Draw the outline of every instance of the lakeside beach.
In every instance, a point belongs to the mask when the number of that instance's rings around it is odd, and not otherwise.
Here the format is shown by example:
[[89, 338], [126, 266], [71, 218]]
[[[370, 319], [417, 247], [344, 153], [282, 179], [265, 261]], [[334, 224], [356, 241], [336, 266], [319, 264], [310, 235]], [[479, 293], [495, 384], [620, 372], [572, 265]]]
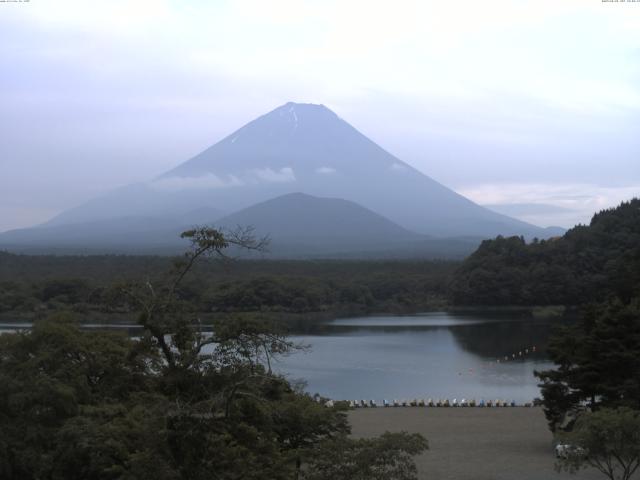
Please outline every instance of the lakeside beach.
[[[594, 470], [584, 470], [574, 475], [565, 472], [559, 473], [554, 470], [555, 460], [552, 435], [548, 429], [542, 408], [453, 408], [391, 407], [352, 410], [349, 415], [353, 435], [357, 437], [370, 437], [389, 431], [393, 432], [404, 431], [423, 434], [429, 442], [429, 450], [416, 459], [420, 480], [563, 480], [568, 479], [591, 480], [603, 478], [602, 474]], [[633, 478], [640, 478], [637, 473]]]

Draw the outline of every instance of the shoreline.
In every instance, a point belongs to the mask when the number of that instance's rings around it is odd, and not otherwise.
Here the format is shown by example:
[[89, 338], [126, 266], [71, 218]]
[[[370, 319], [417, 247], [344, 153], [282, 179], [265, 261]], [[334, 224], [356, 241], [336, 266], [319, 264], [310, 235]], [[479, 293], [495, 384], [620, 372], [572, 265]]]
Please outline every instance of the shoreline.
[[[602, 474], [593, 470], [583, 470], [576, 475], [556, 472], [553, 437], [548, 427], [541, 407], [525, 408], [362, 408], [349, 411], [348, 416], [354, 438], [364, 438], [379, 435], [387, 431], [395, 432], [404, 431], [425, 435], [429, 444], [429, 450], [416, 458], [419, 480], [567, 480], [571, 479], [594, 480], [602, 478]], [[640, 479], [640, 474], [636, 474], [632, 479]]]
[[[238, 311], [192, 312], [209, 321], [222, 317], [233, 315], [262, 315], [271, 319], [275, 317], [285, 325], [303, 324], [307, 325], [320, 324], [331, 321], [349, 318], [394, 316], [403, 317], [412, 317], [426, 314], [441, 313], [456, 315], [462, 314], [496, 315], [500, 316], [518, 314], [517, 318], [513, 318], [514, 321], [524, 321], [534, 319], [552, 319], [561, 318], [567, 314], [571, 315], [574, 311], [574, 307], [568, 307], [557, 305], [540, 305], [518, 306], [511, 305], [499, 306], [476, 306], [434, 305], [417, 308], [379, 310], [371, 311], [356, 308], [306, 312], [297, 313], [285, 311]], [[90, 310], [86, 311], [76, 311], [70, 308], [62, 310], [78, 317], [87, 317], [86, 323], [110, 325], [128, 324], [135, 323], [136, 313], [132, 312], [104, 313]], [[36, 311], [7, 311], [0, 313], [0, 322], [10, 324], [31, 323], [57, 313], [57, 311], [40, 310]]]

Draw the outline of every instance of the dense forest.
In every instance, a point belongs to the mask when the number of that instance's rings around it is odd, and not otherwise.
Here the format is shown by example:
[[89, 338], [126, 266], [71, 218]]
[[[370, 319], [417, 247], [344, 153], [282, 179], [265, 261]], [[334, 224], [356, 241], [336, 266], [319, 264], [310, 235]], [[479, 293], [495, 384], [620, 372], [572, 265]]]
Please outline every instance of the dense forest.
[[450, 295], [454, 304], [475, 305], [579, 305], [594, 301], [599, 301], [613, 295], [627, 301], [640, 293], [640, 199], [634, 199], [615, 208], [602, 211], [594, 215], [589, 225], [578, 225], [561, 237], [527, 243], [522, 237], [500, 237], [482, 242], [478, 250], [465, 260], [457, 271], [451, 284]]
[[217, 321], [211, 333], [203, 333], [179, 291], [198, 261], [225, 248], [228, 242], [216, 230], [191, 231], [192, 249], [156, 279], [125, 283], [119, 287], [137, 313], [136, 321], [143, 330], [137, 338], [128, 338], [124, 332], [82, 331], [73, 316], [65, 312], [34, 323], [33, 330], [0, 336], [0, 478], [70, 480], [144, 480], [257, 479], [308, 480], [386, 479], [415, 480], [417, 471], [413, 457], [429, 448], [425, 438], [418, 434], [386, 433], [376, 438], [354, 439], [348, 436], [350, 429], [345, 412], [347, 405], [308, 395], [271, 370], [272, 359], [298, 348], [276, 326], [262, 320]]
[[[303, 323], [320, 316], [391, 311], [398, 312], [466, 305], [500, 306], [563, 305], [581, 306], [581, 319], [554, 332], [547, 351], [556, 368], [535, 373], [541, 381], [544, 410], [551, 429], [577, 445], [585, 445], [585, 425], [601, 413], [612, 423], [628, 414], [638, 421], [640, 396], [638, 350], [640, 335], [640, 199], [596, 214], [589, 225], [575, 227], [559, 238], [527, 243], [520, 237], [488, 239], [464, 263], [424, 261], [233, 261], [204, 257], [206, 251], [222, 252], [227, 242], [219, 232], [210, 229], [188, 232], [194, 247], [184, 257], [74, 256], [28, 256], [0, 253], [0, 314], [9, 319], [36, 319], [33, 331], [0, 336], [0, 431], [0, 475], [9, 478], [128, 478], [205, 479], [215, 470], [222, 479], [255, 478], [326, 480], [416, 478], [415, 457], [429, 447], [423, 436], [398, 433], [365, 440], [350, 438], [345, 405], [314, 398], [271, 371], [271, 359], [296, 349], [277, 320], [292, 318]], [[77, 321], [134, 321], [142, 331], [139, 342], [119, 333], [82, 331]], [[477, 339], [459, 337], [458, 342], [477, 344]], [[207, 320], [208, 332], [202, 330], [201, 319]]]
[[[446, 303], [447, 286], [458, 263], [434, 261], [310, 261], [226, 260], [204, 259], [180, 287], [180, 295], [194, 311], [210, 314], [230, 312], [259, 312], [306, 316], [356, 314], [374, 312], [409, 312], [442, 307]], [[126, 320], [133, 310], [113, 293], [122, 283], [160, 277], [175, 259], [157, 256], [31, 256], [0, 253], [0, 316], [9, 319], [38, 318], [63, 309], [82, 313], [85, 320]]]
[[[330, 260], [300, 261], [248, 260], [226, 261], [208, 259], [195, 267], [192, 276], [181, 285], [180, 294], [193, 310], [205, 314], [252, 312], [283, 314], [299, 318], [390, 312], [401, 313], [465, 305], [486, 306], [579, 305], [613, 295], [627, 301], [638, 293], [640, 286], [640, 200], [636, 199], [596, 214], [588, 226], [578, 225], [561, 237], [527, 242], [521, 237], [501, 237], [484, 241], [476, 251], [462, 263], [447, 261], [401, 260], [359, 261]], [[82, 313], [85, 320], [127, 321], [133, 310], [114, 295], [114, 287], [128, 282], [156, 278], [164, 272], [174, 259], [168, 257], [111, 255], [89, 256], [29, 256], [0, 252], [0, 317], [15, 320], [43, 317], [61, 309]]]

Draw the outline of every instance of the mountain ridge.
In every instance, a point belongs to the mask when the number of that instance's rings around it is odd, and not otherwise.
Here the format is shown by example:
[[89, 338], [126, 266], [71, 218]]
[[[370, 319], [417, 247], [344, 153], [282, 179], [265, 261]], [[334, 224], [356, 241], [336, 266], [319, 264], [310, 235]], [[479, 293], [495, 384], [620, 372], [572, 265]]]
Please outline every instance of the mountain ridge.
[[[124, 217], [167, 219], [178, 219], [200, 209], [224, 213], [235, 212], [284, 195], [299, 192], [316, 197], [340, 199], [354, 203], [413, 233], [438, 237], [488, 237], [517, 235], [545, 238], [555, 233], [484, 208], [425, 175], [385, 150], [325, 106], [288, 102], [244, 125], [197, 155], [147, 182], [125, 186], [66, 211], [42, 225], [47, 227], [105, 221], [115, 223]], [[32, 230], [33, 235], [42, 234], [38, 228]]]
[[236, 226], [251, 225], [257, 235], [268, 235], [272, 238], [284, 237], [320, 241], [328, 237], [347, 241], [366, 242], [368, 238], [379, 238], [382, 243], [392, 240], [416, 240], [422, 238], [422, 236], [403, 228], [384, 217], [351, 201], [341, 199], [316, 197], [299, 192], [295, 192], [261, 202], [224, 217], [213, 223], [227, 229]]
[[[239, 227], [251, 226], [256, 237], [270, 237], [268, 251], [255, 253], [231, 249], [232, 255], [247, 258], [333, 258], [355, 259], [370, 258], [462, 258], [476, 248], [481, 238], [435, 239], [409, 231], [374, 212], [348, 200], [315, 197], [302, 193], [291, 193], [262, 202], [206, 223], [224, 231], [232, 231]], [[150, 253], [171, 255], [181, 253], [189, 243], [180, 237], [180, 233], [196, 225], [176, 220], [172, 222], [158, 218], [129, 216], [116, 219], [99, 220], [69, 225], [51, 225], [0, 234], [0, 245], [21, 253], [120, 253], [131, 254]], [[205, 211], [196, 214], [208, 216], [215, 212]]]

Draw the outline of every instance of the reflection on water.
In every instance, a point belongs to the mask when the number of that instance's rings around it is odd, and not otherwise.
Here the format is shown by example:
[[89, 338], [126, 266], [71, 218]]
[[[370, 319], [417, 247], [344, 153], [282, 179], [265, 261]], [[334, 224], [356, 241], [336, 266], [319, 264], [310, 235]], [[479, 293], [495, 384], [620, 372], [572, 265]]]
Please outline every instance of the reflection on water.
[[311, 351], [296, 353], [279, 361], [278, 369], [292, 379], [302, 378], [306, 380], [309, 392], [317, 392], [335, 399], [453, 398], [502, 399], [526, 402], [540, 395], [533, 371], [551, 367], [544, 354], [551, 325], [551, 321], [530, 319], [514, 321], [508, 318], [431, 313], [415, 316], [385, 316], [342, 319], [323, 324], [304, 334], [295, 336], [295, 340], [311, 346]]
[[375, 316], [355, 318], [338, 319], [327, 323], [332, 327], [351, 326], [360, 328], [365, 327], [385, 327], [398, 329], [416, 327], [443, 327], [479, 323], [485, 323], [492, 319], [484, 319], [467, 315], [453, 316], [448, 314], [438, 313], [424, 313], [426, 314], [399, 316]]
[[[292, 379], [305, 379], [311, 394], [316, 392], [334, 399], [401, 399], [428, 398], [514, 400], [520, 403], [530, 401], [540, 394], [533, 371], [549, 368], [550, 364], [544, 355], [551, 327], [558, 320], [516, 319], [512, 316], [456, 315], [445, 313], [429, 313], [409, 316], [376, 316], [342, 319], [307, 325], [305, 331], [293, 336], [294, 341], [311, 346], [309, 351], [296, 353], [277, 361], [275, 368]], [[109, 328], [124, 329], [132, 336], [140, 335], [140, 327], [136, 325], [114, 325], [88, 324], [84, 328]], [[0, 333], [31, 328], [32, 324], [0, 323]]]

